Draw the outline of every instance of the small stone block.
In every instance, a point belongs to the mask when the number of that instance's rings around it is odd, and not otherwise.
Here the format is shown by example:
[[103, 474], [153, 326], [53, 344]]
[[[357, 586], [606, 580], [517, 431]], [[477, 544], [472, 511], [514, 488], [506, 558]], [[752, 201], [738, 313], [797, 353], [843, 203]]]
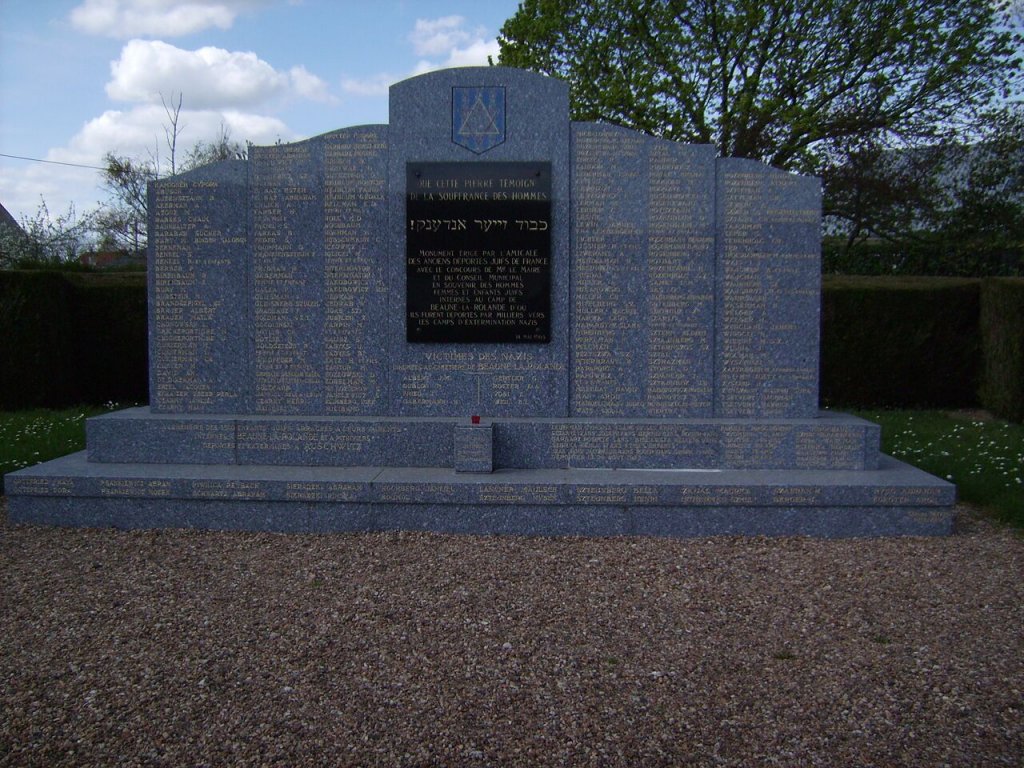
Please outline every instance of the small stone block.
[[493, 425], [472, 424], [474, 425], [458, 425], [455, 429], [455, 468], [456, 472], [477, 473], [491, 473], [493, 469]]

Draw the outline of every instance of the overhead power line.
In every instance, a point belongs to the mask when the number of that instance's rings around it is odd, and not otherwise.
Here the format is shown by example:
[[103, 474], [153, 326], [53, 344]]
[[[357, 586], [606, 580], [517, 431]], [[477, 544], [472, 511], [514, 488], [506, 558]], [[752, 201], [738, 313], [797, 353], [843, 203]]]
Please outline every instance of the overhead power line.
[[103, 171], [106, 168], [82, 164], [58, 161], [54, 161], [8, 154], [4, 153], [0, 153], [0, 157], [50, 164], [90, 169]]

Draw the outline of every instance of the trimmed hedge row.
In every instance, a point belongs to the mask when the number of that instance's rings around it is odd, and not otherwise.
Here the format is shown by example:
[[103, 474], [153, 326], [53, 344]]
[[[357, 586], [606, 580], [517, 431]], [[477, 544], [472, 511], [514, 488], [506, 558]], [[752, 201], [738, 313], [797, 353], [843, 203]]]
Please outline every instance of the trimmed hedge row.
[[1024, 278], [993, 278], [983, 281], [980, 329], [984, 340], [980, 395], [984, 406], [996, 415], [1017, 422], [1024, 422]]
[[83, 273], [32, 271], [0, 271], [0, 409], [9, 410], [42, 407], [57, 408], [80, 404], [99, 404], [110, 400], [143, 402], [148, 399], [147, 324], [145, 273]]
[[1024, 276], [1024, 243], [1008, 237], [1006, 242], [987, 241], [982, 243], [943, 238], [926, 238], [895, 243], [886, 241], [868, 240], [847, 248], [844, 237], [826, 236], [822, 242], [822, 265], [824, 273], [837, 275], [908, 276], [924, 275], [974, 278], [982, 276]]
[[74, 288], [60, 273], [40, 272], [0, 272], [0, 391], [0, 407], [6, 410], [47, 406], [60, 407], [72, 403], [69, 374], [75, 351], [70, 295]]
[[[822, 404], [837, 407], [964, 408], [982, 406], [1002, 417], [1024, 422], [1024, 278], [848, 277], [824, 276], [822, 297], [821, 396]], [[0, 273], [0, 410], [148, 400], [147, 325], [145, 273], [72, 273], [33, 271]]]
[[76, 387], [76, 396], [84, 403], [123, 402], [148, 402], [148, 323], [145, 272], [80, 274], [70, 276], [76, 288], [72, 308], [79, 348], [77, 378], [84, 378]]
[[980, 283], [978, 279], [919, 277], [827, 277], [823, 278], [821, 365], [820, 390], [823, 405], [847, 407], [957, 408], [977, 406], [981, 350], [979, 330]]
[[863, 277], [824, 276], [822, 293], [821, 400], [827, 406], [869, 408], [960, 408], [983, 407], [999, 417], [1024, 423], [1024, 278]]

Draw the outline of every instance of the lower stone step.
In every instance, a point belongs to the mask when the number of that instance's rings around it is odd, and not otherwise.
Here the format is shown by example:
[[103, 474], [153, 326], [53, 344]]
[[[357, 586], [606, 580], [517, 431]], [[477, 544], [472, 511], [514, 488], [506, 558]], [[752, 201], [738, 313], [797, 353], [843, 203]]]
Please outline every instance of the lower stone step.
[[82, 452], [5, 476], [9, 520], [15, 523], [127, 528], [189, 527], [202, 529], [307, 532], [404, 530], [483, 534], [613, 536], [618, 535], [703, 536], [727, 534], [835, 536], [946, 535], [952, 529], [955, 486], [883, 454], [875, 470], [516, 469], [484, 474], [459, 473], [450, 468], [308, 467], [261, 465], [127, 464], [90, 462]]

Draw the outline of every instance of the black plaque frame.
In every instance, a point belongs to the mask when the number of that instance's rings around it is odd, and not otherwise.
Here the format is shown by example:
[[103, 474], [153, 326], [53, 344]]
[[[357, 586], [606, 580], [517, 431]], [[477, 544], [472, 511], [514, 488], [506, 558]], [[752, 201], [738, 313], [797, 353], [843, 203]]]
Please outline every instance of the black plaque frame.
[[551, 279], [551, 164], [547, 162], [412, 162], [407, 164], [406, 211], [406, 340], [412, 343], [548, 343], [550, 339]]

